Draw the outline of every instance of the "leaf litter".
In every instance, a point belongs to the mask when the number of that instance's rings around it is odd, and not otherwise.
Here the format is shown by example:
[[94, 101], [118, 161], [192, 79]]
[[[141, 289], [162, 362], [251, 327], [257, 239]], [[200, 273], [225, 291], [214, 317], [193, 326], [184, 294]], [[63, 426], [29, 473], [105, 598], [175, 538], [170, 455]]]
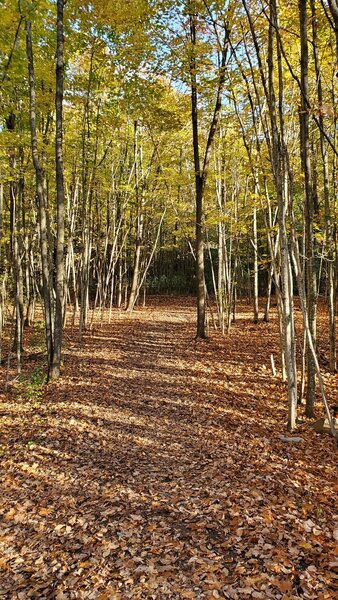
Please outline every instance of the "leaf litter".
[[[192, 299], [158, 299], [131, 315], [116, 311], [111, 324], [95, 322], [80, 344], [76, 335], [67, 330], [63, 378], [48, 385], [38, 406], [12, 391], [1, 395], [1, 467], [0, 598], [75, 599], [179, 599], [246, 598], [291, 600], [295, 598], [326, 600], [337, 597], [337, 570], [338, 523], [335, 443], [328, 435], [317, 435], [305, 421], [297, 431], [305, 441], [300, 444], [284, 444], [279, 434], [286, 434], [286, 388], [280, 377], [274, 378], [269, 369], [270, 353], [274, 352], [277, 366], [278, 344], [276, 320], [253, 326], [248, 306], [243, 304], [229, 337], [222, 337], [215, 331], [208, 342], [195, 341], [195, 311]], [[337, 376], [325, 375], [331, 399], [337, 392]]]

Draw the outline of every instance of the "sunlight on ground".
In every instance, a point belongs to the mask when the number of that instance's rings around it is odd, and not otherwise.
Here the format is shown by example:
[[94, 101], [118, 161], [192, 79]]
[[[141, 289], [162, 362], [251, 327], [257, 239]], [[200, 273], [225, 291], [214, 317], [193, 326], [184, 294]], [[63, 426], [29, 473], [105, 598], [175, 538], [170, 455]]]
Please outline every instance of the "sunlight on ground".
[[[278, 353], [278, 338], [274, 323], [254, 327], [245, 308], [228, 338], [213, 332], [208, 343], [196, 343], [191, 325], [195, 310], [171, 306], [138, 310], [133, 316], [119, 315], [102, 333], [87, 332], [80, 347], [74, 334], [65, 356], [64, 377], [46, 388], [42, 402], [18, 397], [2, 397], [3, 441], [1, 447], [4, 468], [1, 540], [2, 595], [17, 593], [17, 598], [36, 597], [49, 599], [52, 588], [57, 591], [56, 598], [100, 598], [109, 591], [110, 598], [198, 598], [227, 597], [241, 600], [246, 597], [280, 599], [301, 597], [331, 599], [333, 587], [335, 512], [333, 499], [335, 480], [334, 447], [331, 438], [317, 436], [306, 423], [299, 430], [305, 442], [291, 447], [279, 440], [279, 434], [286, 431], [286, 389], [279, 376], [274, 379], [268, 367], [270, 352]], [[328, 376], [332, 391], [337, 384]]]

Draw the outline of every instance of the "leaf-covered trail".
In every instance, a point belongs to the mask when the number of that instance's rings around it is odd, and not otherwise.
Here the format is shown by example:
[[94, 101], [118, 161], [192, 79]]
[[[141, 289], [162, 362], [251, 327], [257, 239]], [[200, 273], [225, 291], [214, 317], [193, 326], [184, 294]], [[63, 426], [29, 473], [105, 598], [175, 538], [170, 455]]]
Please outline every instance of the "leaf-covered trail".
[[[335, 554], [338, 530], [335, 490], [335, 445], [328, 436], [319, 436], [304, 425], [299, 430], [306, 441], [295, 446], [280, 442], [279, 433], [285, 433], [285, 385], [270, 375], [269, 356], [278, 346], [275, 323], [252, 325], [244, 308], [228, 339], [214, 333], [210, 342], [194, 342], [194, 301], [158, 301], [132, 315], [116, 315], [110, 325], [95, 326], [94, 331], [85, 335], [81, 347], [76, 337], [68, 336], [63, 379], [49, 386], [41, 403], [1, 395], [2, 499], [2, 519], [0, 545], [0, 598], [85, 598], [156, 598], [219, 598], [328, 599], [336, 597], [337, 585]], [[337, 385], [334, 378], [327, 380], [331, 388]]]

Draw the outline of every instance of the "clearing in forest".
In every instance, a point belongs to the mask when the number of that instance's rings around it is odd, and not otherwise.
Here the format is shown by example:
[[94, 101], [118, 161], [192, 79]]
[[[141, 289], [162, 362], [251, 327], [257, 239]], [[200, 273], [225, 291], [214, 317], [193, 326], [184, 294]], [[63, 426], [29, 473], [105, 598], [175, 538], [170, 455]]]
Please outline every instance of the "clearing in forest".
[[[328, 436], [318, 436], [306, 422], [298, 429], [304, 440], [301, 444], [284, 444], [278, 436], [286, 431], [286, 385], [270, 374], [270, 352], [278, 353], [278, 338], [275, 318], [269, 323], [252, 324], [248, 308], [242, 305], [229, 337], [213, 332], [210, 342], [195, 342], [195, 311], [193, 299], [158, 300], [130, 315], [116, 312], [111, 324], [95, 325], [79, 344], [76, 333], [67, 332], [63, 378], [35, 395], [14, 389], [1, 396], [1, 435], [2, 481], [0, 567], [1, 571], [0, 598], [43, 599], [192, 598], [333, 599], [337, 592], [335, 552], [338, 534], [335, 489], [335, 441]], [[326, 378], [331, 399], [337, 385], [333, 376]]]

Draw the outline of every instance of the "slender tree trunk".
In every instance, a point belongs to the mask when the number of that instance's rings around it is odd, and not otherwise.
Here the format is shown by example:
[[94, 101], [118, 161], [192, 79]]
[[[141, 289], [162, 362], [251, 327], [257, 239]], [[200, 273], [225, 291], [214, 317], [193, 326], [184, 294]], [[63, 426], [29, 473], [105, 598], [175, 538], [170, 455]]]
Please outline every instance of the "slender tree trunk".
[[26, 47], [28, 64], [30, 103], [30, 119], [31, 141], [32, 155], [34, 167], [36, 175], [36, 189], [39, 207], [39, 218], [40, 240], [42, 271], [44, 307], [48, 369], [48, 375], [49, 375], [52, 362], [53, 352], [52, 308], [52, 287], [50, 275], [50, 263], [48, 237], [46, 202], [44, 179], [44, 173], [40, 162], [38, 150], [36, 120], [36, 104], [35, 81], [33, 51], [32, 42], [31, 25], [30, 21], [26, 21]]
[[[335, 294], [334, 277], [334, 258], [332, 234], [333, 234], [332, 219], [330, 207], [329, 165], [328, 162], [328, 146], [325, 139], [324, 132], [323, 97], [322, 78], [317, 43], [317, 22], [316, 5], [315, 0], [310, 0], [313, 41], [313, 51], [315, 66], [317, 85], [317, 93], [319, 109], [319, 114], [318, 118], [320, 125], [320, 146], [322, 159], [323, 181], [324, 200], [325, 222], [325, 247], [327, 259], [326, 262], [326, 272], [327, 290], [329, 321], [329, 341], [330, 355], [329, 357], [330, 371], [335, 373], [337, 364], [336, 338], [335, 315], [335, 307], [334, 298]], [[337, 10], [337, 35], [338, 33], [338, 8]]]
[[308, 316], [309, 312], [306, 305], [306, 297], [304, 279], [302, 272], [298, 246], [295, 235], [294, 222], [293, 214], [292, 216], [291, 226], [292, 232], [292, 236], [291, 253], [299, 292], [304, 323], [304, 328], [307, 341], [313, 359], [316, 372], [327, 418], [329, 423], [331, 433], [333, 437], [338, 438], [328, 403], [324, 381], [320, 369], [315, 347], [312, 338], [311, 330]]
[[5, 265], [2, 261], [3, 257], [3, 213], [4, 188], [1, 169], [0, 170], [0, 263], [4, 268], [4, 273], [1, 273], [0, 282], [0, 365], [2, 358], [2, 337], [3, 331], [4, 309], [4, 283], [6, 275]]
[[94, 68], [94, 59], [95, 49], [93, 45], [91, 49], [87, 91], [84, 109], [82, 136], [82, 252], [81, 263], [80, 286], [80, 304], [79, 335], [80, 339], [87, 326], [89, 303], [89, 277], [91, 249], [90, 238], [91, 234], [90, 229], [91, 214], [92, 180], [92, 176], [89, 177], [89, 144], [91, 137], [90, 114], [90, 108], [93, 78]]
[[62, 341], [64, 294], [64, 190], [63, 167], [63, 98], [64, 76], [64, 49], [63, 18], [64, 0], [57, 0], [57, 41], [56, 64], [56, 127], [55, 150], [56, 174], [57, 216], [56, 268], [56, 295], [54, 336], [53, 359], [51, 374], [52, 379], [58, 378], [60, 374]]
[[16, 164], [14, 152], [11, 158], [12, 181], [10, 183], [10, 201], [11, 223], [11, 246], [12, 264], [14, 291], [15, 307], [16, 321], [13, 344], [13, 349], [16, 353], [17, 361], [17, 372], [21, 373], [21, 359], [23, 347], [23, 281], [21, 245], [20, 240], [21, 236], [19, 232], [20, 228], [19, 216], [20, 214], [20, 202], [22, 202], [22, 182], [21, 177], [18, 183], [15, 180], [15, 168]]
[[141, 253], [143, 238], [143, 227], [144, 223], [143, 204], [143, 181], [141, 181], [141, 186], [139, 179], [139, 159], [138, 136], [138, 122], [135, 120], [134, 127], [134, 165], [135, 187], [137, 212], [136, 235], [135, 250], [132, 281], [130, 293], [127, 306], [127, 311], [131, 312], [133, 309], [137, 300], [138, 294], [138, 285], [140, 273], [140, 265]]
[[264, 322], [268, 323], [270, 319], [270, 315], [271, 295], [272, 289], [273, 271], [273, 267], [272, 263], [271, 263], [268, 270], [268, 278], [266, 296], [266, 301], [264, 315], [264, 319], [263, 317]]
[[[195, 178], [196, 213], [195, 235], [196, 247], [196, 269], [197, 291], [197, 338], [203, 339], [207, 338], [206, 326], [206, 293], [204, 258], [204, 244], [203, 203], [205, 186], [207, 178], [207, 174], [211, 151], [220, 115], [222, 100], [222, 96], [225, 80], [225, 70], [227, 54], [228, 34], [227, 27], [224, 31], [224, 39], [221, 49], [221, 60], [218, 74], [219, 78], [214, 111], [208, 135], [203, 162], [203, 166], [201, 166], [199, 147], [198, 100], [197, 88], [196, 35], [196, 15], [190, 12], [189, 17], [190, 35], [191, 47], [189, 68], [190, 74], [191, 98], [191, 110], [194, 158]], [[216, 29], [216, 23], [213, 24]]]
[[205, 286], [204, 259], [204, 240], [203, 217], [203, 183], [200, 160], [199, 147], [198, 114], [197, 80], [196, 69], [196, 31], [195, 16], [190, 13], [190, 38], [192, 46], [190, 60], [191, 100], [191, 109], [194, 159], [195, 177], [196, 209], [195, 239], [197, 294], [197, 337], [202, 339], [207, 337], [206, 332], [206, 309]]
[[270, 6], [269, 43], [268, 53], [269, 81], [268, 100], [271, 123], [273, 168], [278, 202], [278, 220], [280, 237], [281, 283], [281, 308], [283, 316], [284, 352], [288, 386], [288, 428], [291, 432], [296, 426], [297, 402], [297, 377], [295, 361], [295, 340], [293, 310], [293, 296], [291, 266], [288, 243], [288, 237], [286, 224], [288, 199], [285, 188], [285, 156], [282, 146], [284, 142], [280, 137], [275, 108], [276, 104], [274, 86], [274, 64], [273, 53], [274, 29], [277, 25], [277, 16], [276, 1], [272, 0]]
[[[254, 301], [253, 306], [254, 318], [253, 320], [256, 325], [259, 320], [259, 300], [258, 293], [259, 295], [258, 280], [258, 246], [257, 223], [257, 210], [255, 205], [253, 211], [253, 247], [254, 257], [253, 280], [253, 299]], [[257, 189], [255, 184], [255, 196], [256, 198]]]
[[[300, 33], [301, 51], [301, 101], [300, 124], [300, 140], [301, 146], [302, 168], [304, 176], [304, 191], [305, 201], [304, 205], [305, 227], [306, 257], [306, 271], [307, 305], [309, 325], [311, 332], [312, 340], [315, 346], [316, 338], [316, 277], [314, 263], [314, 235], [313, 230], [314, 208], [314, 196], [311, 165], [309, 133], [309, 114], [308, 110], [309, 100], [308, 77], [307, 8], [307, 0], [299, 0]], [[314, 362], [312, 354], [308, 344], [307, 351], [307, 377], [306, 400], [306, 414], [309, 418], [314, 416], [315, 389], [316, 387], [316, 374]]]
[[328, 0], [328, 2], [331, 14], [333, 19], [336, 43], [336, 52], [337, 64], [338, 62], [338, 4], [337, 0]]

